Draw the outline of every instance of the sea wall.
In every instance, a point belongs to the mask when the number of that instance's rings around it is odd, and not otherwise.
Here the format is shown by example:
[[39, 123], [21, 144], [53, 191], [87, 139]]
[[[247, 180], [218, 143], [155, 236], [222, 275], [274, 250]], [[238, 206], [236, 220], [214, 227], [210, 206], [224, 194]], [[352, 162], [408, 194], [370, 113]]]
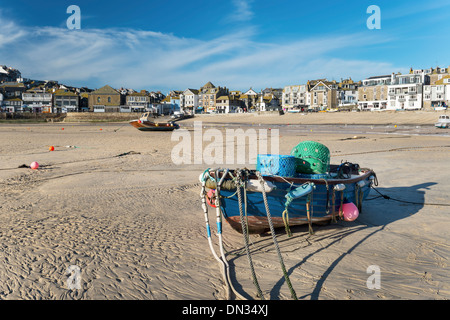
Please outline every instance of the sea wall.
[[66, 116], [66, 114], [62, 114], [40, 113], [33, 113], [29, 112], [17, 113], [4, 112], [0, 112], [0, 120], [15, 120], [36, 121], [41, 122], [48, 121], [46, 122], [58, 121], [62, 121]]
[[114, 113], [110, 112], [104, 113], [82, 112], [80, 113], [72, 112], [67, 114], [66, 118], [65, 116], [64, 122], [121, 122], [128, 121], [139, 118], [141, 114], [139, 113]]

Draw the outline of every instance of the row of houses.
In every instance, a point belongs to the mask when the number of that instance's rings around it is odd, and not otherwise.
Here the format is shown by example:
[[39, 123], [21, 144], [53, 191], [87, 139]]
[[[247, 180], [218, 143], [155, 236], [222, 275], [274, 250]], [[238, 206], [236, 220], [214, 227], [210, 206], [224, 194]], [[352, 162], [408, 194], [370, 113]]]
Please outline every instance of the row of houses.
[[372, 110], [405, 110], [446, 108], [450, 101], [450, 68], [410, 69], [408, 74], [394, 73], [389, 75], [373, 76], [356, 82], [350, 78], [330, 81], [326, 79], [309, 80], [306, 84], [285, 86], [284, 88], [267, 88], [258, 92], [251, 88], [244, 92], [214, 85], [210, 81], [198, 89], [189, 88], [182, 91], [172, 91], [165, 95], [160, 92], [136, 91], [132, 89], [115, 89], [108, 85], [95, 90], [60, 85], [57, 81], [39, 81], [23, 79], [19, 71], [10, 67], [0, 66], [0, 106], [2, 111], [11, 112], [21, 112], [25, 111], [51, 113], [78, 112], [82, 111], [101, 112], [140, 112], [149, 111], [160, 114], [169, 114], [179, 110], [188, 113], [234, 113], [254, 111], [278, 111], [282, 109], [286, 111], [347, 109]]
[[281, 99], [283, 90], [276, 88], [267, 88], [258, 93], [251, 88], [244, 92], [236, 90], [232, 91], [225, 87], [217, 86], [209, 82], [199, 89], [195, 89], [189, 88], [179, 93], [179, 97], [180, 109], [186, 113], [236, 113], [247, 112], [252, 110], [265, 111], [277, 111], [281, 109]]
[[11, 81], [0, 83], [0, 106], [2, 111], [7, 112], [18, 112], [55, 113], [78, 112], [88, 111], [95, 112], [141, 112], [149, 110], [154, 110], [158, 113], [169, 114], [175, 107], [165, 104], [161, 107], [161, 102], [166, 97], [160, 92], [149, 92], [144, 90], [137, 92], [131, 89], [115, 89], [107, 85], [96, 90], [92, 90], [87, 88], [77, 88], [60, 85], [55, 81], [46, 81], [42, 82], [36, 81], [12, 82]]
[[436, 68], [412, 70], [407, 74], [395, 74], [372, 77], [364, 80], [362, 85], [358, 90], [358, 105], [361, 110], [408, 110], [427, 109], [446, 108], [450, 102], [450, 68], [441, 68]]
[[312, 80], [303, 85], [286, 86], [283, 90], [282, 107], [287, 110], [312, 109], [321, 110], [357, 108], [361, 110], [409, 110], [446, 108], [450, 102], [450, 68], [410, 69], [409, 74], [393, 73], [389, 75], [373, 76], [360, 81], [354, 81], [350, 78], [338, 82], [325, 79]]

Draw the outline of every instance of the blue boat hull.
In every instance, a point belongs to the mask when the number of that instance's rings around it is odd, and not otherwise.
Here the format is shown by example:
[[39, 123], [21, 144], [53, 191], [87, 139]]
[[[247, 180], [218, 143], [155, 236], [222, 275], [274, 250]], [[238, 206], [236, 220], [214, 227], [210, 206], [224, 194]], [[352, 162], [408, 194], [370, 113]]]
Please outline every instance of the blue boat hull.
[[[369, 196], [371, 182], [375, 175], [374, 171], [368, 170], [348, 179], [311, 179], [289, 178], [263, 177], [266, 182], [270, 181], [276, 188], [266, 194], [272, 222], [275, 228], [286, 226], [282, 216], [286, 208], [286, 197], [292, 182], [297, 186], [310, 182], [314, 183], [314, 190], [310, 195], [298, 198], [289, 203], [286, 217], [290, 226], [312, 223], [322, 223], [327, 222], [334, 218], [339, 219], [339, 211], [342, 201], [355, 203], [361, 210], [363, 201]], [[263, 196], [261, 192], [246, 191], [247, 205], [246, 217], [248, 233], [262, 233], [270, 228]], [[235, 189], [226, 190], [220, 189], [222, 211], [225, 219], [235, 230], [242, 232], [238, 197]], [[333, 192], [334, 186], [345, 184], [345, 190]], [[241, 187], [241, 199], [244, 199], [244, 192]], [[242, 202], [243, 211], [245, 206]]]

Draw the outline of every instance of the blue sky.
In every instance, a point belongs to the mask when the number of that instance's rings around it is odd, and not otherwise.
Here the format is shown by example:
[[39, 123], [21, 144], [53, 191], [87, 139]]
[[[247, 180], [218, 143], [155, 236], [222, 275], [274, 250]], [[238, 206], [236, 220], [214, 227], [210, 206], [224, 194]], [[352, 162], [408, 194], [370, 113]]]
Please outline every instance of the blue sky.
[[[0, 0], [0, 64], [17, 67], [25, 77], [36, 79], [53, 79], [69, 85], [97, 88], [107, 84], [116, 87], [168, 91], [199, 87], [210, 81], [217, 86], [225, 86], [233, 90], [260, 89], [305, 83], [309, 79], [325, 78], [338, 80], [349, 77], [357, 81], [370, 76], [407, 71], [411, 68], [446, 67], [450, 65], [450, 1], [387, 1], [383, 0], [359, 1], [241, 0], [208, 1], [202, 0], [180, 1], [115, 1], [92, 0], [88, 1], [66, 0], [51, 1]], [[67, 7], [74, 4], [81, 8], [81, 30], [70, 30], [66, 27]], [[371, 16], [366, 12], [369, 5], [377, 5], [381, 12], [381, 30], [369, 30], [365, 22]]]

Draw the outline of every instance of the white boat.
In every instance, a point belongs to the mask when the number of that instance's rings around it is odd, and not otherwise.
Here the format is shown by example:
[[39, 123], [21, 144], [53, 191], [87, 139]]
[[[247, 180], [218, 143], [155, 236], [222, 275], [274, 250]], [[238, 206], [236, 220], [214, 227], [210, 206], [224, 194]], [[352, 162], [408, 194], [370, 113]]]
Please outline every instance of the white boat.
[[448, 115], [440, 115], [436, 124], [435, 122], [435, 127], [440, 128], [449, 128], [450, 126], [450, 116]]

